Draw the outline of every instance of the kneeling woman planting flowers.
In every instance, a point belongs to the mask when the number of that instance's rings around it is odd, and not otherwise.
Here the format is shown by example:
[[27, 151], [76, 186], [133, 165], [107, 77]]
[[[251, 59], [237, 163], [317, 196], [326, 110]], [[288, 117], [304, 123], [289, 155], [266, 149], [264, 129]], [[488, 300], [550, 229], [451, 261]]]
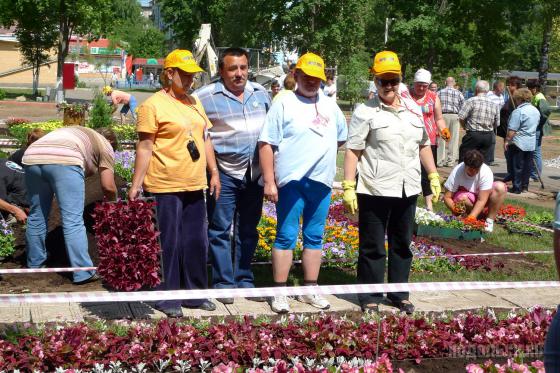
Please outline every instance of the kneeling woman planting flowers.
[[[138, 197], [141, 187], [155, 197], [161, 238], [164, 281], [159, 290], [179, 290], [182, 282], [186, 289], [207, 289], [207, 272], [206, 267], [208, 246], [206, 208], [203, 190], [207, 188], [206, 168], [211, 173], [210, 184], [210, 192], [216, 199], [220, 191], [220, 186], [212, 144], [206, 132], [211, 125], [199, 101], [187, 93], [192, 83], [194, 74], [203, 70], [196, 64], [191, 52], [184, 50], [175, 50], [165, 58], [162, 80], [165, 88], [152, 96], [139, 107], [137, 129], [139, 136], [136, 153], [135, 167], [129, 199], [134, 200]], [[170, 317], [182, 317], [181, 300], [158, 301], [155, 307]], [[182, 301], [184, 306], [212, 311], [216, 306], [207, 299]]]

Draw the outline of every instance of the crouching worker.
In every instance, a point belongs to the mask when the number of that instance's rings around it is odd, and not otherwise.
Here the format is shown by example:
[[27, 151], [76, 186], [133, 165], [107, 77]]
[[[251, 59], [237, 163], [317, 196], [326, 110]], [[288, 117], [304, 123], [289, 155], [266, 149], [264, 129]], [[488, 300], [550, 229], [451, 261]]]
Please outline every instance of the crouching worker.
[[493, 227], [494, 219], [505, 198], [507, 191], [507, 187], [503, 182], [499, 181], [494, 182], [493, 174], [491, 170], [484, 162], [484, 156], [480, 151], [472, 149], [466, 152], [464, 157], [464, 161], [459, 164], [453, 169], [444, 185], [446, 192], [444, 196], [444, 201], [446, 205], [452, 212], [455, 216], [467, 216], [475, 219], [486, 216], [486, 232], [493, 232]]
[[23, 168], [13, 161], [2, 159], [0, 162], [0, 209], [3, 219], [9, 224], [17, 222], [24, 224], [27, 219], [28, 204], [27, 200]]
[[130, 110], [133, 121], [136, 121], [137, 102], [136, 98], [132, 95], [128, 93], [122, 91], [116, 90], [109, 86], [105, 86], [102, 91], [104, 95], [110, 97], [113, 108], [114, 113], [122, 103], [122, 107], [120, 113], [121, 124], [123, 124], [126, 116]]
[[[25, 169], [25, 179], [30, 209], [27, 224], [26, 238], [27, 244], [27, 267], [32, 268], [42, 268], [47, 258], [45, 242], [48, 224], [48, 219], [54, 194], [59, 205], [66, 250], [72, 267], [76, 268], [93, 266], [88, 250], [88, 244], [83, 217], [85, 200], [85, 178], [98, 172], [105, 199], [115, 200], [117, 190], [114, 179], [114, 150], [117, 146], [117, 140], [113, 131], [105, 128], [95, 130], [79, 126], [56, 129], [29, 146], [24, 154], [22, 161]], [[98, 280], [98, 275], [93, 271], [79, 271], [73, 273], [73, 282], [78, 285]]]

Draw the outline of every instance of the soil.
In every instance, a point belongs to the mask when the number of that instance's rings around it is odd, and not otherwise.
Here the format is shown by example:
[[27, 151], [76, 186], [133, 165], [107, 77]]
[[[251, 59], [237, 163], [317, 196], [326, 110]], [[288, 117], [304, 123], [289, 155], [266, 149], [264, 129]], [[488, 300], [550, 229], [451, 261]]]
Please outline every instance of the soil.
[[[31, 273], [29, 274], [3, 274], [0, 283], [0, 293], [36, 293], [59, 292], [94, 291], [105, 290], [100, 281], [77, 286], [72, 283], [72, 273]], [[59, 210], [55, 199], [49, 218], [49, 225], [46, 243], [48, 256], [46, 267], [70, 267], [65, 248]], [[91, 215], [97, 201], [103, 200], [98, 174], [86, 179], [86, 189], [84, 219], [87, 233], [89, 253], [95, 267], [98, 262], [98, 257], [93, 228], [93, 219]], [[16, 254], [10, 259], [0, 264], [0, 268], [26, 268], [25, 243], [25, 232], [17, 225], [13, 227], [16, 239]], [[117, 189], [125, 185], [124, 181], [116, 177]]]
[[[484, 242], [461, 240], [436, 238], [434, 237], [420, 237], [425, 241], [444, 247], [445, 249], [449, 249], [458, 254], [485, 253], [503, 252], [508, 251], [501, 247]], [[538, 270], [542, 265], [541, 263], [533, 261], [526, 256], [522, 255], [506, 255], [500, 256], [489, 257], [492, 263], [501, 263], [505, 266], [499, 270], [508, 274], [513, 274], [521, 270], [530, 269]]]

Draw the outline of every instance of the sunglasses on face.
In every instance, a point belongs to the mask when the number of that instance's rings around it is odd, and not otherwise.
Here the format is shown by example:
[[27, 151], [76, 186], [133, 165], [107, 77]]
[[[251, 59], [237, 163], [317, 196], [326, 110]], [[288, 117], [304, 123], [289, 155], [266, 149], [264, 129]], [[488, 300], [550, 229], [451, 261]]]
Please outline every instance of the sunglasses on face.
[[400, 81], [400, 78], [386, 79], [377, 78], [377, 83], [382, 87], [388, 85], [392, 86], [396, 86], [399, 85]]

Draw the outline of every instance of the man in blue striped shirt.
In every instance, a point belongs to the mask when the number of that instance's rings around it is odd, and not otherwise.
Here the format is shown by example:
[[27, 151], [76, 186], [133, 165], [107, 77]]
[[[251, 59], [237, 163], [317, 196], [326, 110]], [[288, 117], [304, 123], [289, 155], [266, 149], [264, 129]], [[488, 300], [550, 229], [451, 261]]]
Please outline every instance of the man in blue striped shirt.
[[[213, 270], [212, 281], [213, 288], [247, 288], [254, 287], [251, 263], [258, 240], [257, 226], [261, 216], [263, 197], [263, 189], [257, 182], [260, 176], [257, 142], [270, 102], [269, 94], [264, 87], [248, 80], [249, 54], [242, 48], [227, 48], [220, 57], [219, 64], [220, 81], [196, 90], [195, 94], [200, 100], [213, 126], [209, 131], [214, 147], [221, 184], [221, 192], [218, 199], [208, 198], [209, 247]], [[225, 304], [233, 304], [233, 298], [217, 299]], [[230, 240], [232, 225], [234, 238]], [[265, 301], [259, 297], [256, 301]], [[232, 261], [232, 251], [235, 255]]]

